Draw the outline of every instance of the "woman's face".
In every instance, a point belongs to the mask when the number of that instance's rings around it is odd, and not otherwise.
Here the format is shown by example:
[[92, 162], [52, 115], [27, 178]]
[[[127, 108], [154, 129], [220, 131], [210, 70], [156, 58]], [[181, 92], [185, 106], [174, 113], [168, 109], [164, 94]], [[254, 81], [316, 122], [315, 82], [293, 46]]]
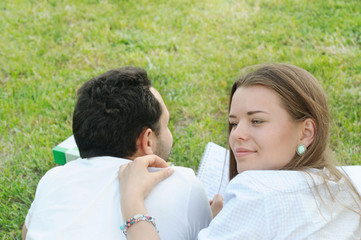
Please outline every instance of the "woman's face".
[[295, 155], [297, 146], [300, 141], [302, 134], [302, 123], [294, 121], [285, 109], [281, 105], [281, 101], [274, 91], [261, 85], [254, 85], [247, 87], [239, 87], [233, 95], [229, 114], [229, 123], [232, 128], [230, 133], [229, 142], [237, 163], [237, 171], [240, 173], [246, 170], [275, 170], [284, 167]]

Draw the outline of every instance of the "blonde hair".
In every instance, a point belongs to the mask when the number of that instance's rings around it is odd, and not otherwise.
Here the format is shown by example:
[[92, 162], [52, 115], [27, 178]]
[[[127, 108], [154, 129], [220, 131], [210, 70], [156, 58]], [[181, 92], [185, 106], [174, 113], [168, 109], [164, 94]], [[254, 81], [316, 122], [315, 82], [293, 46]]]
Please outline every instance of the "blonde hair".
[[[297, 155], [295, 150], [295, 154], [292, 160], [280, 170], [306, 170], [312, 168], [321, 169], [326, 168], [334, 180], [346, 179], [348, 185], [357, 196], [358, 206], [360, 206], [361, 198], [357, 191], [349, 179], [332, 164], [328, 155], [329, 125], [329, 113], [326, 95], [321, 85], [312, 74], [301, 68], [287, 64], [265, 64], [261, 65], [252, 66], [246, 69], [247, 73], [233, 84], [230, 95], [229, 108], [230, 109], [232, 98], [236, 90], [240, 87], [246, 87], [254, 85], [262, 85], [274, 91], [280, 98], [283, 106], [292, 118], [296, 121], [302, 121], [309, 118], [314, 120], [316, 127], [316, 133], [313, 141], [305, 153], [301, 156]], [[229, 175], [231, 179], [238, 174], [234, 154], [230, 150], [230, 162]], [[327, 176], [323, 176], [324, 181], [327, 182]], [[231, 126], [229, 126], [228, 133], [231, 131]]]

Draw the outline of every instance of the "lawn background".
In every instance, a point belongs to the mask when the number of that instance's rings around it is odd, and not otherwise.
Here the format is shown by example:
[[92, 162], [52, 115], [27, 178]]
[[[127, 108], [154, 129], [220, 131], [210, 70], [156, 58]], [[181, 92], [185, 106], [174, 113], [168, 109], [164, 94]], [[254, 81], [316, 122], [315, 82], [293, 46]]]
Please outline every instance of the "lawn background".
[[47, 170], [55, 166], [51, 150], [57, 144], [71, 135], [71, 122], [76, 90], [85, 81], [110, 69], [128, 65], [136, 65], [145, 68], [155, 87], [161, 92], [171, 114], [170, 128], [174, 137], [174, 146], [171, 159], [176, 165], [188, 166], [196, 170], [206, 143], [210, 141], [226, 146], [226, 120], [229, 89], [243, 67], [266, 62], [283, 62], [297, 65], [313, 73], [322, 84], [328, 94], [332, 120], [330, 146], [341, 164], [361, 164], [361, 34], [361, 1], [321, 0], [246, 0], [242, 1], [222, 0], [146, 1], [48, 0], [1, 0], [0, 5], [0, 239], [20, 239], [24, 218], [33, 199], [37, 183]]

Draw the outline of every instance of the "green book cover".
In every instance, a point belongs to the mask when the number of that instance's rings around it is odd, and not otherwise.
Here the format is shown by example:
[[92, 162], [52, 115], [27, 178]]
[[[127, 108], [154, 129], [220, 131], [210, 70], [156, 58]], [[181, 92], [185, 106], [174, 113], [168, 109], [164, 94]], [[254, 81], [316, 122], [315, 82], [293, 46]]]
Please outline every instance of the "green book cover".
[[80, 155], [74, 138], [73, 135], [68, 138], [62, 142], [60, 143], [52, 149], [54, 158], [54, 162], [60, 165], [63, 165], [68, 162], [76, 159], [80, 157]]

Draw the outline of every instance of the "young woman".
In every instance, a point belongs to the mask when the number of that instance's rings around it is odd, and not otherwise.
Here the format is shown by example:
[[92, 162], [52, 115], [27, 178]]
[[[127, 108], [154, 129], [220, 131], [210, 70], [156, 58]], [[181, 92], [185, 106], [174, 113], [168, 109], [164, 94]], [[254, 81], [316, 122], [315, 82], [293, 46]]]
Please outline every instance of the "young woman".
[[[198, 239], [361, 239], [361, 197], [351, 182], [342, 171], [332, 164], [328, 155], [329, 113], [325, 94], [321, 86], [310, 73], [298, 67], [285, 64], [269, 64], [258, 66], [234, 83], [230, 94], [229, 115], [230, 181], [224, 197], [225, 203], [223, 208], [206, 229], [199, 232]], [[154, 156], [148, 156], [121, 168], [119, 172], [119, 178], [127, 178], [127, 182], [135, 182], [132, 186], [121, 186], [122, 196], [127, 196], [121, 200], [125, 220], [136, 214], [146, 214], [144, 199], [157, 182], [172, 174], [167, 168], [156, 173], [147, 173], [146, 166], [164, 166], [164, 161]], [[150, 239], [157, 239], [156, 229], [148, 221], [142, 221], [128, 228], [128, 239], [140, 239], [143, 235]]]

